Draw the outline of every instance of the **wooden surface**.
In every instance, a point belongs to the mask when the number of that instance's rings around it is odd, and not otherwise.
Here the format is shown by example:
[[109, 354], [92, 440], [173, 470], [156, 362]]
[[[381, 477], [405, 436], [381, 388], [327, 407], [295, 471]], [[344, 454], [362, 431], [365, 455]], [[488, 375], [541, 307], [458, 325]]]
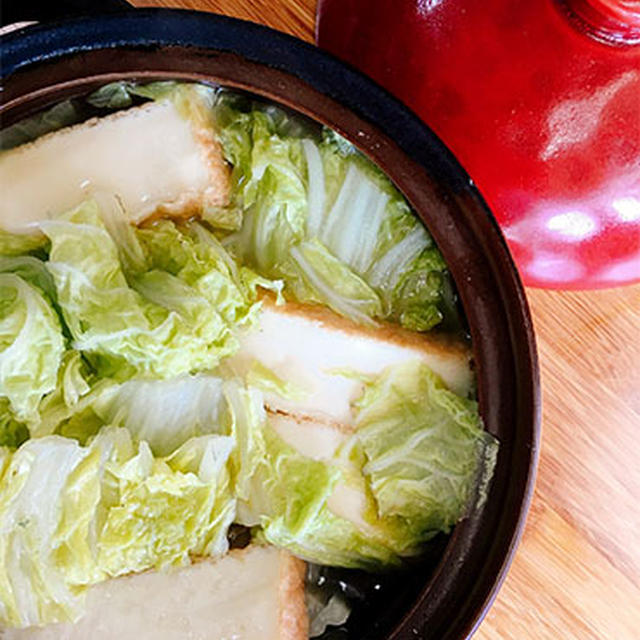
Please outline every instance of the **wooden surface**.
[[[501, 592], [475, 637], [479, 640], [601, 640], [636, 640], [640, 638], [640, 286], [605, 291], [572, 293], [529, 290], [528, 294], [536, 328], [542, 373], [543, 397], [543, 435], [536, 491], [523, 540]], [[136, 6], [168, 6], [209, 10], [259, 22], [312, 41], [316, 0], [132, 0]]]

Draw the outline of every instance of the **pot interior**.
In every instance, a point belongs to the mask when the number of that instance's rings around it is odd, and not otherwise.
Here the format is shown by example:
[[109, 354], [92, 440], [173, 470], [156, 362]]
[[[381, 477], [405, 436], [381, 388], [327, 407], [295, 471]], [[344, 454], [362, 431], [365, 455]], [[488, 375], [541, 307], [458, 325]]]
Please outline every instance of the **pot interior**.
[[[440, 536], [431, 542], [422, 559], [405, 571], [379, 575], [325, 568], [326, 579], [342, 586], [354, 604], [354, 611], [346, 626], [323, 637], [365, 640], [429, 638], [443, 640], [467, 637], [486, 611], [505, 573], [521, 529], [532, 486], [536, 455], [539, 412], [537, 367], [532, 328], [522, 287], [501, 234], [472, 182], [438, 139], [401, 105], [363, 77], [311, 47], [261, 28], [211, 16], [199, 18], [210, 31], [208, 46], [184, 42], [184, 34], [170, 43], [154, 37], [157, 19], [146, 25], [144, 16], [155, 12], [143, 12], [123, 19], [120, 31], [114, 18], [106, 24], [88, 20], [73, 23], [87, 43], [86, 51], [77, 43], [73, 50], [57, 43], [55, 28], [34, 30], [33, 41], [14, 46], [24, 60], [4, 81], [0, 114], [4, 127], [67, 98], [83, 96], [107, 83], [123, 79], [141, 82], [169, 79], [210, 83], [247, 92], [291, 109], [339, 132], [385, 171], [412, 206], [435, 239], [452, 274], [469, 327], [477, 377], [479, 405], [486, 429], [501, 441], [497, 464], [486, 501], [475, 505], [449, 536]], [[234, 46], [216, 47], [216, 35], [232, 24]], [[132, 43], [134, 28], [150, 28], [148, 41]], [[49, 56], [34, 56], [39, 47], [49, 47]], [[280, 53], [281, 64], [273, 64], [271, 48]]]

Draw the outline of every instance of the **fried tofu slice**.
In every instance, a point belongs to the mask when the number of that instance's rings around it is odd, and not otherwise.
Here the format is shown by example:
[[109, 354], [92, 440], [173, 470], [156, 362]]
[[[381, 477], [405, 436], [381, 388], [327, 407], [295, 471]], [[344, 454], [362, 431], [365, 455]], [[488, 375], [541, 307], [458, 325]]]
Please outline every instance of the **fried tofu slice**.
[[236, 374], [246, 375], [257, 362], [274, 372], [277, 376], [299, 391], [294, 398], [284, 398], [271, 391], [265, 393], [266, 406], [272, 410], [349, 427], [354, 423], [350, 404], [363, 392], [363, 382], [352, 374], [373, 375], [380, 373], [385, 367], [417, 358], [421, 360], [440, 376], [451, 390], [464, 397], [471, 392], [474, 381], [469, 348], [463, 343], [444, 336], [421, 334], [406, 330], [396, 325], [386, 324], [376, 328], [364, 327], [337, 315], [325, 307], [290, 303], [278, 306], [269, 298], [265, 298], [257, 329], [240, 337], [240, 351], [230, 359], [229, 365]]
[[[136, 224], [152, 216], [189, 216], [199, 214], [206, 207], [223, 205], [228, 201], [230, 188], [229, 171], [213, 129], [205, 118], [191, 116], [168, 98], [122, 111], [48, 134], [36, 140], [0, 154], [0, 229], [13, 233], [27, 232], [40, 222], [69, 210], [97, 191], [115, 194], [121, 201], [132, 223]], [[197, 102], [204, 99], [194, 91], [191, 99], [194, 112], [205, 113], [206, 105]]]
[[313, 460], [324, 461], [331, 461], [340, 447], [346, 442], [353, 431], [337, 424], [327, 423], [312, 419], [299, 416], [293, 416], [281, 413], [268, 412], [269, 424], [282, 439], [302, 455]]
[[170, 572], [151, 572], [108, 580], [89, 589], [86, 613], [76, 624], [56, 624], [38, 628], [4, 631], [3, 640], [183, 640], [187, 638], [214, 640], [308, 640], [308, 622], [304, 594], [305, 563], [286, 552], [273, 547], [251, 546], [245, 549], [233, 551], [219, 560], [201, 560], [187, 567]]

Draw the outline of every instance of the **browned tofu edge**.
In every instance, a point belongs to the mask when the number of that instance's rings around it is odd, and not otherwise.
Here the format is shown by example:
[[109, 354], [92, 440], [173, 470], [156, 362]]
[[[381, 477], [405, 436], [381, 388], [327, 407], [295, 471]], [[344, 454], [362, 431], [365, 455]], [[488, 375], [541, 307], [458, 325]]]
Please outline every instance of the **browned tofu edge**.
[[[225, 159], [212, 122], [202, 123], [202, 119], [190, 118], [187, 114], [183, 114], [190, 122], [194, 138], [202, 153], [203, 162], [206, 166], [209, 174], [208, 185], [203, 192], [186, 192], [173, 201], [161, 203], [142, 220], [134, 216], [136, 224], [164, 217], [188, 218], [201, 215], [203, 208], [227, 205], [229, 201], [231, 188], [230, 178], [231, 170]], [[31, 148], [35, 148], [60, 135], [67, 135], [74, 131], [96, 127], [105, 122], [114, 121], [121, 118], [135, 116], [151, 109], [162, 103], [154, 101], [137, 106], [117, 111], [105, 116], [91, 118], [87, 120], [43, 135], [31, 141], [5, 152], [6, 154], [21, 153]]]
[[306, 562], [284, 551], [280, 551], [283, 557], [280, 567], [280, 592], [279, 596], [280, 610], [279, 614], [280, 640], [308, 640], [309, 626], [308, 614], [305, 599], [305, 586]]
[[260, 297], [262, 303], [265, 308], [272, 308], [279, 313], [295, 316], [303, 317], [318, 323], [323, 326], [343, 333], [369, 337], [375, 340], [412, 348], [442, 356], [456, 357], [467, 362], [471, 361], [472, 353], [470, 347], [461, 339], [453, 335], [434, 333], [423, 333], [407, 329], [397, 324], [381, 321], [374, 327], [365, 326], [338, 314], [328, 307], [318, 304], [299, 303], [287, 300], [286, 304], [277, 305], [275, 298], [271, 293], [264, 292]]

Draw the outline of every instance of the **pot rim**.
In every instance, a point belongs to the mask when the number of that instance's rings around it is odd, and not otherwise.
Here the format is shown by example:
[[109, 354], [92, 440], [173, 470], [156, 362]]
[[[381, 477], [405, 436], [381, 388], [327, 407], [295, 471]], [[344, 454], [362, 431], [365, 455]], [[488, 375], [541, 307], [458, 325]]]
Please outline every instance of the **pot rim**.
[[[132, 11], [31, 26], [0, 38], [1, 68], [4, 89], [0, 94], [0, 117], [26, 101], [23, 93], [11, 91], [16, 79], [26, 76], [42, 65], [51, 66], [72, 58], [115, 49], [137, 51], [165, 57], [179, 53], [187, 60], [206, 51], [224, 64], [238, 57], [252, 65], [265, 68], [277, 82], [292, 79], [307, 86], [311, 92], [355, 115], [362, 126], [357, 132], [352, 122], [346, 127], [309, 107], [301, 108], [282, 86], [271, 91], [237, 80], [235, 85], [292, 107], [336, 129], [378, 163], [413, 204], [420, 194], [408, 195], [399, 172], [413, 170], [390, 165], [375, 154], [391, 153], [393, 145], [412, 163], [421, 168], [430, 188], [447, 202], [447, 207], [471, 207], [474, 215], [465, 221], [484, 256], [495, 281], [507, 322], [514, 371], [517, 378], [515, 406], [527, 414], [520, 423], [520, 449], [512, 455], [520, 461], [519, 484], [512, 499], [511, 511], [491, 575], [466, 600], [464, 610], [455, 621], [455, 629], [446, 638], [470, 638], [488, 611], [504, 579], [521, 538], [534, 487], [540, 436], [540, 390], [538, 364], [533, 327], [522, 283], [496, 221], [473, 182], [451, 152], [415, 114], [366, 76], [315, 46], [264, 26], [212, 13], [170, 9], [139, 9]], [[413, 632], [426, 622], [424, 593], [389, 636], [395, 640], [418, 636]], [[456, 527], [441, 561], [423, 592], [439, 580], [448, 583], [442, 572], [464, 552], [462, 523]], [[474, 299], [472, 264], [452, 269], [469, 320], [481, 301]], [[181, 76], [161, 69], [146, 73], [140, 70], [128, 74], [137, 77]], [[442, 231], [434, 235], [448, 263], [449, 241]], [[474, 347], [485, 339], [475, 323], [470, 322]], [[430, 230], [434, 229], [425, 207], [416, 209]], [[469, 526], [467, 538], [474, 539], [479, 534]], [[184, 76], [198, 81], [200, 74], [185, 72]], [[453, 602], [440, 603], [442, 612]], [[43, 99], [47, 99], [49, 88], [44, 86]], [[481, 406], [482, 411], [493, 411], [489, 405]], [[94, 80], [105, 73], [91, 76]]]

